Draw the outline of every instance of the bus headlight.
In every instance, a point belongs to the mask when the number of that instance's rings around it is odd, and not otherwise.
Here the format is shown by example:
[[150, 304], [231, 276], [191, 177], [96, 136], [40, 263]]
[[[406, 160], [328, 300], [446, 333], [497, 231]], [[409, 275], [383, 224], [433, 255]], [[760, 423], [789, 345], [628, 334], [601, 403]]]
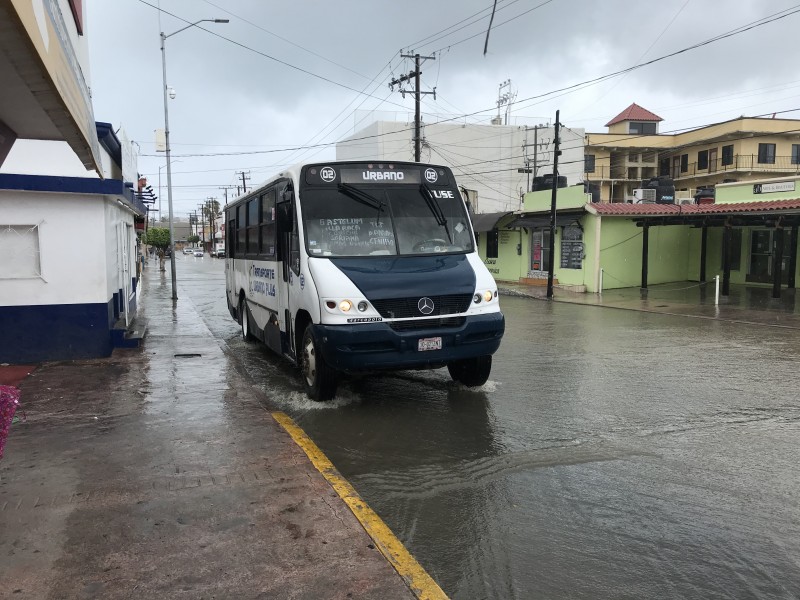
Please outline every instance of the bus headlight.
[[483, 293], [483, 297], [484, 301], [489, 302], [493, 299], [493, 292], [488, 290]]
[[368, 309], [368, 305], [367, 302], [362, 300], [358, 303], [357, 307], [360, 312], [364, 312]]
[[475, 293], [473, 297], [473, 301], [475, 304], [479, 304], [482, 300], [482, 295], [478, 293]]
[[339, 309], [343, 312], [348, 312], [351, 310], [352, 306], [352, 301], [346, 299], [339, 302]]

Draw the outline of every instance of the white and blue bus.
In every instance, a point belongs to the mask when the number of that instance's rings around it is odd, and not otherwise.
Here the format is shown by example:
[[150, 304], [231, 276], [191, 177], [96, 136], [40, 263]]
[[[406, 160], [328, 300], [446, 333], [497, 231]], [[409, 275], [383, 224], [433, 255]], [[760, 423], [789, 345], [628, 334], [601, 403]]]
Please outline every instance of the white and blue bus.
[[504, 332], [504, 317], [500, 310], [496, 283], [478, 256], [469, 215], [450, 168], [416, 163], [333, 162], [298, 166], [284, 171], [226, 206], [226, 292], [230, 315], [240, 323], [244, 340], [258, 340], [299, 366], [306, 391], [315, 401], [332, 399], [341, 373], [376, 370], [441, 368], [446, 366], [453, 379], [469, 387], [482, 386], [489, 377], [493, 353], [498, 349]]

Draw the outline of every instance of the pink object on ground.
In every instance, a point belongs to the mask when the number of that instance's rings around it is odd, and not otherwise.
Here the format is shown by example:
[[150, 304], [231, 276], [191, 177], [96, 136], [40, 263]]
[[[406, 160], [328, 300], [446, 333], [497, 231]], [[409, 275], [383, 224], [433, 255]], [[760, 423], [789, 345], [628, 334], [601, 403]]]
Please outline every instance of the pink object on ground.
[[0, 459], [2, 459], [5, 445], [13, 418], [19, 403], [20, 392], [16, 387], [0, 385]]

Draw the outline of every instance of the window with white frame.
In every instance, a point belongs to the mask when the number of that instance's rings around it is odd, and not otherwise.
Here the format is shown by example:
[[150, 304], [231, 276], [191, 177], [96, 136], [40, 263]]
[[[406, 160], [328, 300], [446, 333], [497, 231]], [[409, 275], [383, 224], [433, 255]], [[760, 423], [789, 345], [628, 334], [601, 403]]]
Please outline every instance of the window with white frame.
[[0, 224], [0, 255], [4, 258], [0, 263], [0, 279], [24, 279], [41, 277], [40, 245], [39, 240], [39, 225], [6, 225]]

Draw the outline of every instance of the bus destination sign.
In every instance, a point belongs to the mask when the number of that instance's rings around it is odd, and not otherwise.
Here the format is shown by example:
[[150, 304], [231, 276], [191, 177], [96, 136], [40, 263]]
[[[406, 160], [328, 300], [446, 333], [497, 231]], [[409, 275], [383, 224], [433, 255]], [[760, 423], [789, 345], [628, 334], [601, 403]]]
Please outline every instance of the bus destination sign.
[[308, 184], [328, 184], [337, 185], [341, 183], [350, 184], [414, 184], [418, 185], [423, 182], [429, 185], [449, 185], [449, 178], [444, 170], [423, 165], [419, 167], [406, 164], [399, 167], [391, 164], [363, 163], [365, 164], [329, 165], [308, 168], [305, 179]]

